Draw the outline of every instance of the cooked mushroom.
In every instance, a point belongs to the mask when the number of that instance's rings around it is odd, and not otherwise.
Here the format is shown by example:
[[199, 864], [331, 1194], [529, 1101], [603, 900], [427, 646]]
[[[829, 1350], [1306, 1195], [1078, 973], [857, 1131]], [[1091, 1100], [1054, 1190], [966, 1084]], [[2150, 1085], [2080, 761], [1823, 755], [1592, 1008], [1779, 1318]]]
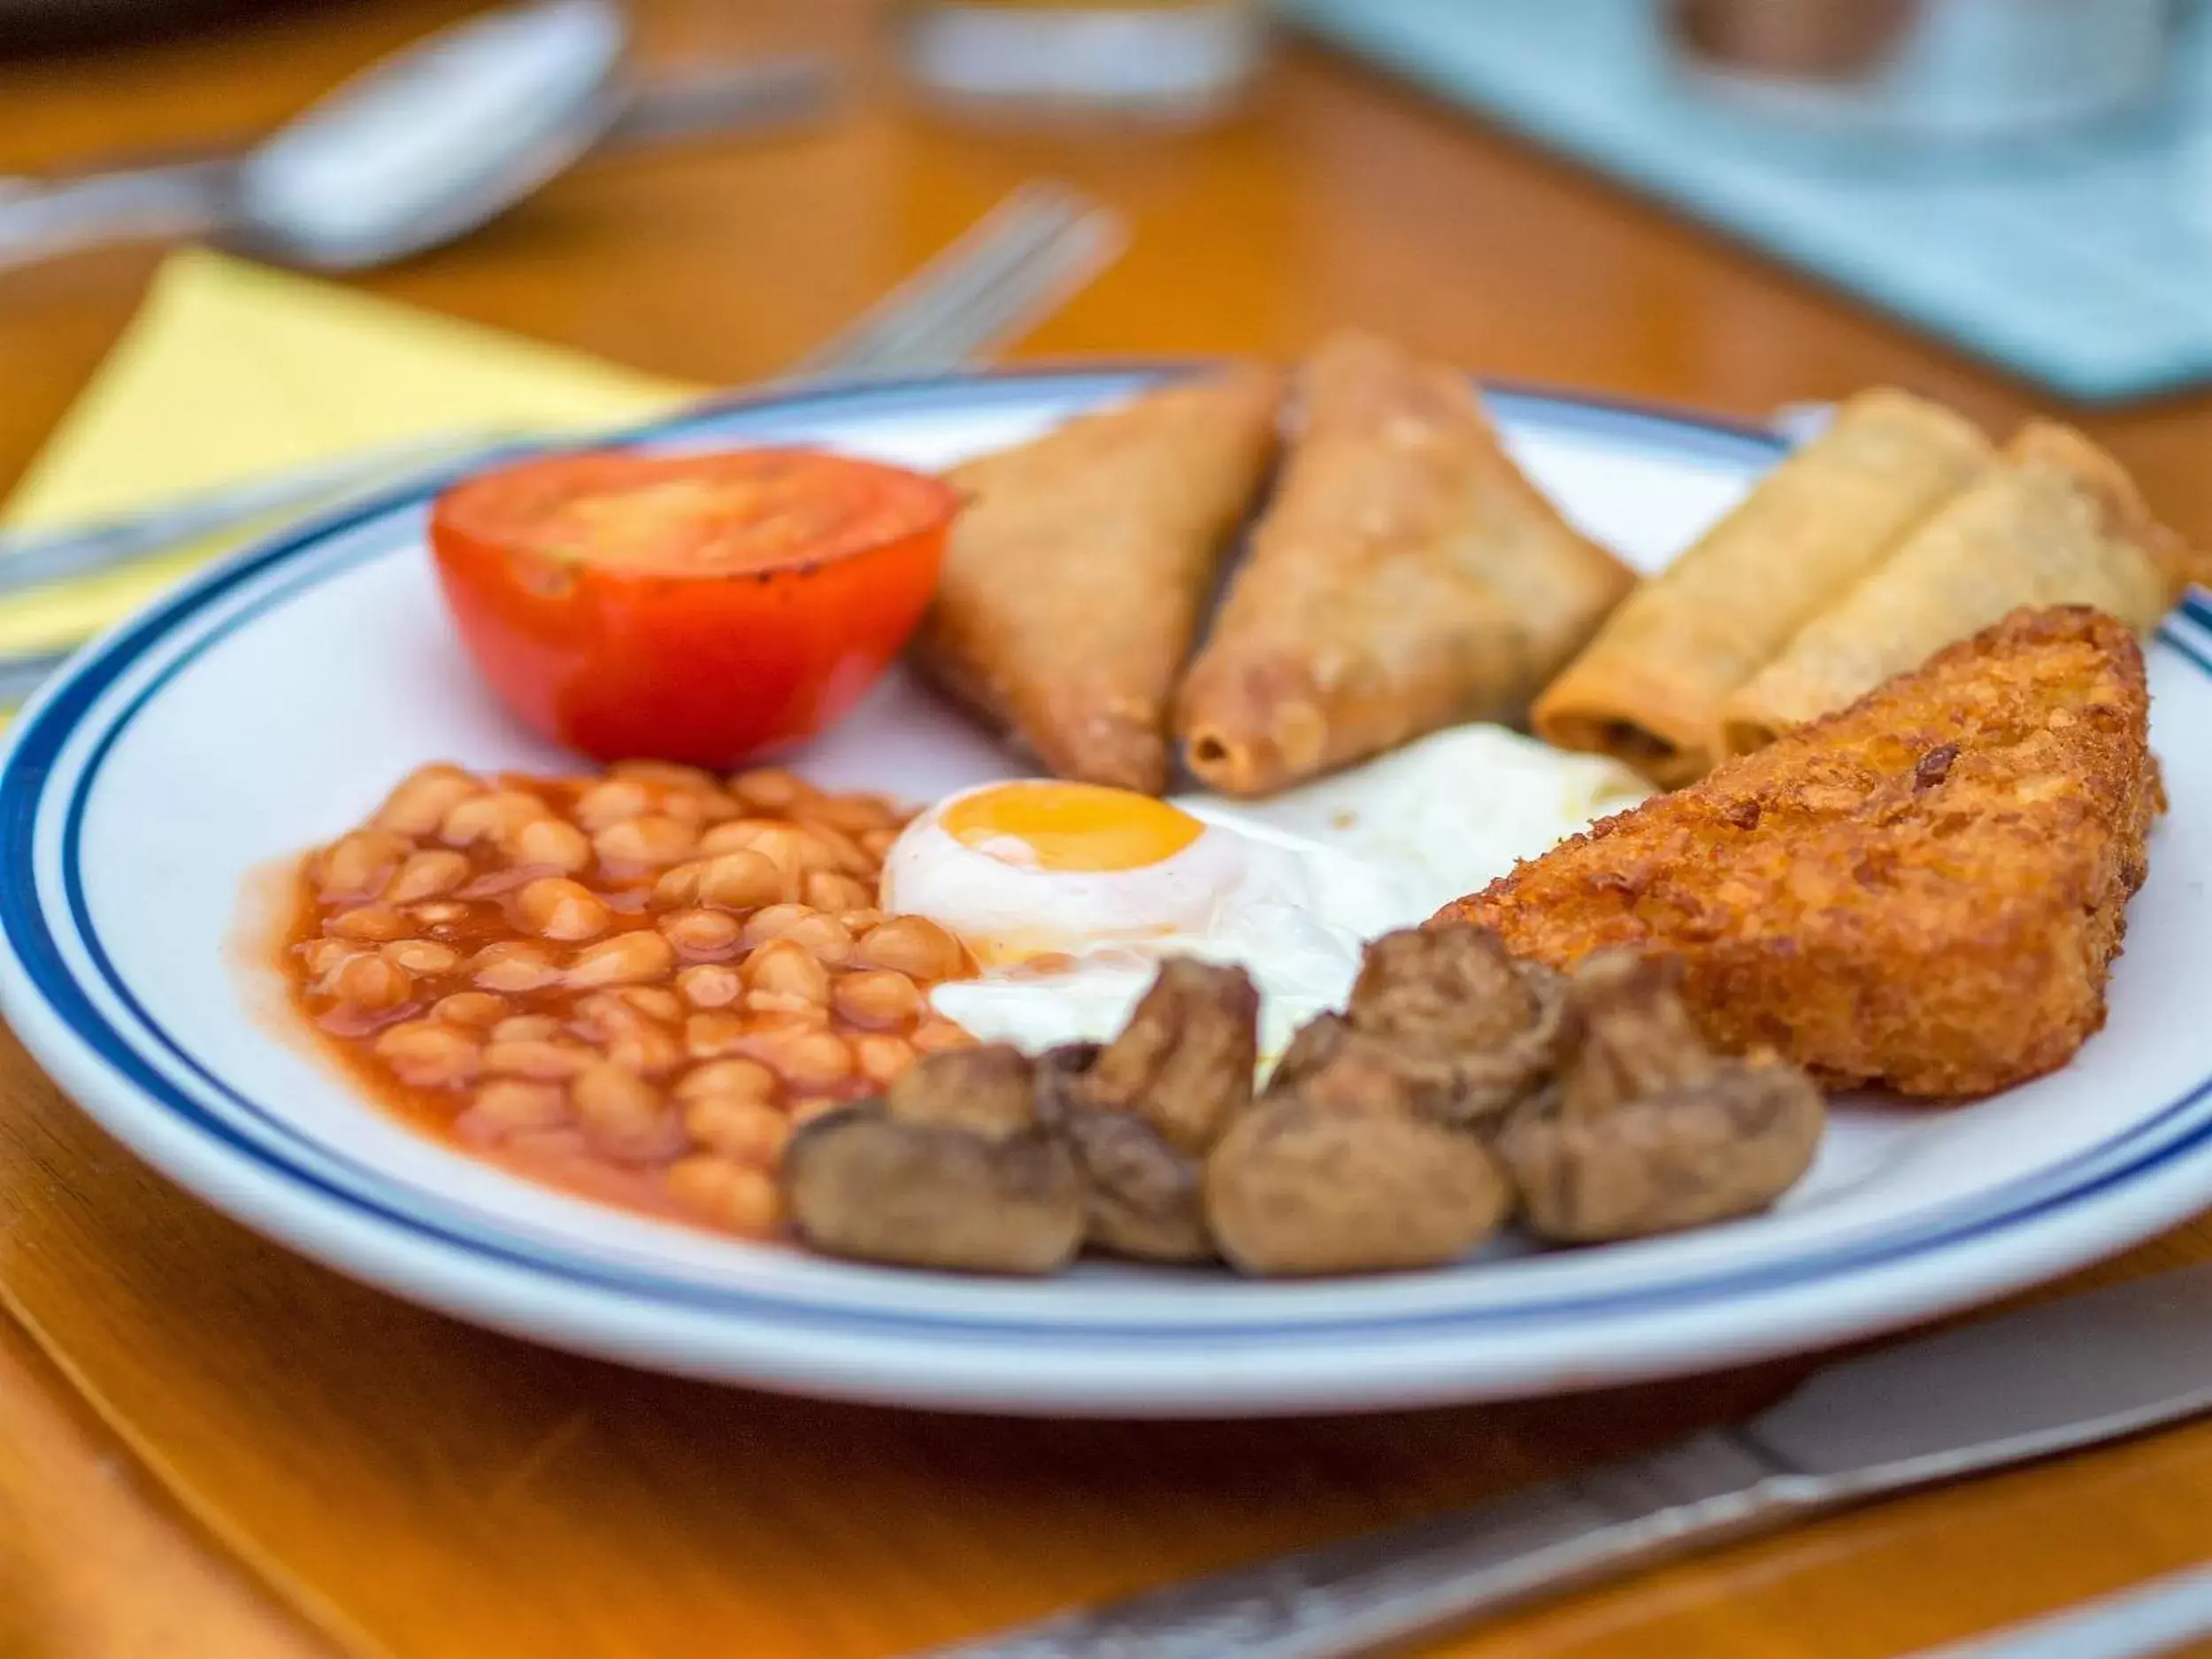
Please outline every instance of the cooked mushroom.
[[1286, 1087], [1295, 1085], [1303, 1071], [1348, 1048], [1367, 1049], [1371, 1063], [1390, 1066], [1406, 1081], [1417, 1108], [1443, 1122], [1475, 1126], [1493, 1125], [1541, 1084], [1554, 1064], [1561, 1001], [1559, 976], [1540, 964], [1517, 963], [1492, 932], [1471, 925], [1456, 924], [1389, 933], [1370, 944], [1344, 1016], [1311, 1022], [1294, 1040], [1275, 1074]]
[[1121, 1255], [1161, 1261], [1206, 1260], [1216, 1254], [1202, 1215], [1202, 1159], [1226, 1124], [1250, 1104], [1256, 1059], [1257, 992], [1243, 970], [1178, 958], [1166, 963], [1120, 1034], [1109, 1046], [1077, 1045], [1048, 1054], [1039, 1074], [1044, 1113], [1064, 1133], [1085, 1175], [1089, 1241]]
[[1678, 964], [1609, 952], [1586, 961], [1569, 984], [1563, 1038], [1567, 1055], [1555, 1086], [1517, 1113], [1496, 1140], [1496, 1150], [1511, 1172], [1529, 1228], [1546, 1239], [1581, 1242], [1616, 1240], [1669, 1231], [1756, 1211], [1786, 1191], [1809, 1168], [1822, 1133], [1825, 1110], [1819, 1088], [1799, 1069], [1762, 1054], [1734, 1060], [1714, 1056], [1696, 1033], [1673, 989]]
[[1471, 924], [1453, 923], [1385, 933], [1368, 946], [1349, 1002], [1348, 1015], [1360, 1028], [1384, 1040], [1432, 1048], [1493, 1049], [1512, 1042], [1537, 1025], [1546, 1010], [1538, 988], [1556, 974], [1530, 975], [1494, 932]]
[[1227, 1259], [1248, 1273], [1287, 1275], [1384, 1271], [1433, 1265], [1456, 1258], [1494, 1231], [1510, 1206], [1510, 1190], [1478, 1135], [1433, 1120], [1416, 1103], [1416, 1087], [1367, 1044], [1343, 1045], [1288, 1085], [1271, 1083], [1266, 1096], [1232, 1124], [1208, 1162], [1205, 1175], [1206, 1212], [1215, 1238]]
[[1691, 1020], [1675, 989], [1683, 970], [1678, 958], [1609, 950], [1586, 959], [1569, 981], [1565, 1016], [1567, 1060], [1560, 1071], [1561, 1109], [1569, 1118], [1599, 1118], [1631, 1100], [1701, 1080], [1721, 1063]]
[[1346, 1051], [1362, 1047], [1356, 1040], [1356, 1032], [1348, 1018], [1340, 1014], [1325, 1012], [1316, 1017], [1296, 1031], [1270, 1075], [1268, 1088], [1272, 1093], [1288, 1093]]
[[1212, 1146], [1231, 1117], [1251, 1101], [1256, 1061], [1259, 994], [1245, 970], [1180, 956], [1165, 961], [1118, 1037], [1103, 1048], [1083, 1076], [1077, 1094], [1090, 1105], [1141, 1113], [1171, 1144], [1186, 1152], [1202, 1153]]
[[1201, 1159], [1170, 1144], [1146, 1118], [1135, 1111], [1091, 1106], [1073, 1097], [1070, 1087], [1096, 1054], [1096, 1045], [1075, 1045], [1048, 1054], [1040, 1071], [1048, 1099], [1057, 1101], [1055, 1118], [1083, 1174], [1088, 1242], [1118, 1254], [1155, 1261], [1203, 1261], [1216, 1255], [1202, 1214]]
[[1084, 1225], [1083, 1184], [1071, 1152], [1038, 1119], [1033, 1063], [1011, 1046], [994, 1045], [934, 1054], [918, 1062], [879, 1099], [834, 1110], [802, 1125], [787, 1146], [782, 1171], [789, 1211], [803, 1238], [824, 1251], [865, 1260], [939, 1268], [1042, 1274], [1056, 1271], [1071, 1260], [1081, 1242]]

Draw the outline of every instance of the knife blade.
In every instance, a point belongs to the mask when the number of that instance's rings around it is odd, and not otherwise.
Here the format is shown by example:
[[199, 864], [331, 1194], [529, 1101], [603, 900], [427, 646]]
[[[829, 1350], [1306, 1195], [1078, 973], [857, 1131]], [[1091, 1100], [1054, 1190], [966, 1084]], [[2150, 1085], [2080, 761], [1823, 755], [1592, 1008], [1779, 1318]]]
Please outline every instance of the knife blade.
[[2212, 1632], [2212, 1568], [2198, 1568], [2082, 1603], [2031, 1623], [2008, 1628], [1986, 1637], [1924, 1651], [1912, 1659], [2080, 1659], [2092, 1654], [2099, 1659], [2136, 1659], [2179, 1652], [2184, 1645]]
[[1436, 1632], [1479, 1614], [1878, 1495], [2078, 1449], [2212, 1410], [2212, 1263], [2022, 1310], [1826, 1365], [1777, 1405], [1741, 1425], [1703, 1432], [1643, 1457], [1600, 1468], [1473, 1508], [1246, 1566], [975, 1641], [933, 1649], [922, 1659], [1344, 1659]]

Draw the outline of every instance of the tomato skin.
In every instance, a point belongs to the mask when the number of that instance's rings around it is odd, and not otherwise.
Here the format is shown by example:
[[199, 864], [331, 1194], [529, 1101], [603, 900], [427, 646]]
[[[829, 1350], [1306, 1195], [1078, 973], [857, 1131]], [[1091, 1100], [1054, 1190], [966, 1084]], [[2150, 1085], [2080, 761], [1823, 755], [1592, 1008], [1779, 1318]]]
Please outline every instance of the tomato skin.
[[[957, 495], [936, 480], [833, 456], [811, 457], [827, 489], [871, 488], [867, 541], [834, 546], [825, 557], [748, 569], [636, 571], [545, 557], [499, 524], [503, 473], [486, 474], [449, 489], [433, 508], [429, 538], [449, 608], [475, 665], [512, 711], [534, 730], [597, 759], [659, 758], [721, 768], [807, 741], [841, 718], [874, 684], [917, 626], [933, 589]], [[606, 471], [604, 456], [534, 460], [507, 470], [530, 486], [572, 458]], [[759, 451], [696, 458], [702, 464], [741, 465]], [[794, 452], [778, 451], [774, 465], [789, 468]]]

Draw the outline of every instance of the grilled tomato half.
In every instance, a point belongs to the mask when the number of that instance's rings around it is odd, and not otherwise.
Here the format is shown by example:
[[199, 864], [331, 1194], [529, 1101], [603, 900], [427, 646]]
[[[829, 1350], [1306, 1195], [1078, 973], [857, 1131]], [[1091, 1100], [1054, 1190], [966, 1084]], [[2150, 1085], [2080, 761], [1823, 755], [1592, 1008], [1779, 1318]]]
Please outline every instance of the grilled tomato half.
[[880, 676], [918, 624], [933, 588], [958, 496], [939, 480], [894, 467], [802, 449], [764, 449], [672, 457], [608, 451], [532, 458], [475, 476], [449, 489], [434, 506], [429, 538], [448, 602], [467, 649], [496, 693], [529, 726], [595, 758], [653, 757], [722, 767], [810, 739], [845, 715]]

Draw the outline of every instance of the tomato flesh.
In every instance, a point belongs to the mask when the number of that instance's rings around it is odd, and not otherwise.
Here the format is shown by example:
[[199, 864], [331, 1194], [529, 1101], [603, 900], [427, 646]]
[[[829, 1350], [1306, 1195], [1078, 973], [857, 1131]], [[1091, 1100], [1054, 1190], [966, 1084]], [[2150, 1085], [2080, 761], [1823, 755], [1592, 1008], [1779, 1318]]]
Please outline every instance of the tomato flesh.
[[437, 501], [429, 535], [448, 603], [467, 649], [492, 687], [526, 725], [595, 758], [656, 757], [721, 767], [807, 741], [842, 717], [874, 683], [917, 626], [933, 588], [957, 496], [941, 481], [893, 467], [801, 449], [760, 449], [670, 458], [602, 452], [530, 460], [464, 481]]

